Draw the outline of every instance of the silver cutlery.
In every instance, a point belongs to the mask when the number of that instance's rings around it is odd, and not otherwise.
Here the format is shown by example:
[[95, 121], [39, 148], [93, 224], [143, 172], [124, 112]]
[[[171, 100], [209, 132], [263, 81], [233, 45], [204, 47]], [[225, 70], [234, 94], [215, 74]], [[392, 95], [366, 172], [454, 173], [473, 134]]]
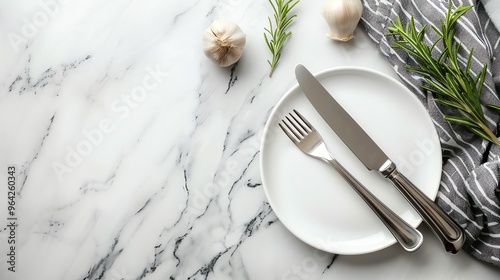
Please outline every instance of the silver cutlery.
[[453, 254], [457, 253], [461, 248], [465, 241], [465, 237], [464, 230], [398, 170], [395, 164], [344, 109], [309, 71], [302, 65], [297, 65], [295, 69], [296, 77], [303, 92], [310, 102], [323, 118], [348, 147], [369, 170], [376, 170], [385, 178], [391, 181], [393, 184], [409, 203], [419, 214], [423, 220], [439, 238], [444, 246], [446, 251]]
[[297, 111], [293, 110], [294, 114], [291, 113], [282, 120], [279, 124], [280, 127], [292, 142], [304, 153], [314, 158], [324, 161], [333, 167], [363, 199], [386, 226], [401, 246], [408, 252], [412, 252], [418, 249], [423, 241], [423, 236], [419, 231], [407, 223], [391, 210], [367, 189], [351, 174], [330, 154], [321, 136], [313, 126]]

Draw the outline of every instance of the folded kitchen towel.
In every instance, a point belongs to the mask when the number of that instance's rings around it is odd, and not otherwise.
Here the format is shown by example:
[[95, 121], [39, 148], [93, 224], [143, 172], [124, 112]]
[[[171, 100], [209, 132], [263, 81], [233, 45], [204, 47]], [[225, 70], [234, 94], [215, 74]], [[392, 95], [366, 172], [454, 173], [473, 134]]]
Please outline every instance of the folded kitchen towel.
[[[500, 169], [500, 146], [492, 144], [473, 134], [463, 127], [449, 124], [442, 117], [449, 109], [435, 103], [430, 93], [422, 89], [423, 79], [417, 73], [406, 70], [404, 65], [415, 65], [415, 61], [402, 50], [390, 48], [393, 38], [386, 36], [389, 25], [399, 16], [403, 23], [408, 22], [412, 16], [418, 29], [424, 24], [440, 26], [439, 21], [443, 19], [448, 8], [448, 0], [364, 0], [364, 9], [361, 23], [367, 31], [371, 39], [379, 46], [379, 50], [388, 60], [407, 87], [417, 96], [427, 109], [433, 120], [441, 142], [443, 154], [443, 170], [436, 203], [465, 229], [467, 240], [463, 249], [478, 259], [500, 267], [500, 189], [499, 185]], [[484, 64], [489, 65], [481, 98], [481, 103], [500, 105], [499, 97], [500, 87], [500, 51], [500, 35], [480, 1], [468, 0], [451, 0], [453, 9], [460, 4], [475, 6], [460, 18], [456, 26], [456, 39], [462, 43], [461, 55], [465, 58], [474, 49], [471, 70], [477, 74]], [[489, 127], [498, 135], [500, 117], [499, 112], [485, 107], [485, 113]], [[436, 40], [436, 33], [429, 27], [426, 34], [426, 40], [430, 44]]]

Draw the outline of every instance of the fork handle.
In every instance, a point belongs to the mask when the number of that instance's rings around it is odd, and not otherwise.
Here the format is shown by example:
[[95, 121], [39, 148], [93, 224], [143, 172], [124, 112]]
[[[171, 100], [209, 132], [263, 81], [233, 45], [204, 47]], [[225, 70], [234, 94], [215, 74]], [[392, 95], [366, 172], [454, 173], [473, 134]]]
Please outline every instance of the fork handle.
[[409, 252], [414, 252], [419, 248], [423, 241], [423, 236], [418, 230], [407, 223], [390, 209], [367, 189], [350, 173], [337, 161], [334, 159], [323, 159], [328, 163], [344, 178], [363, 199], [381, 220], [386, 226], [395, 238], [404, 249]]

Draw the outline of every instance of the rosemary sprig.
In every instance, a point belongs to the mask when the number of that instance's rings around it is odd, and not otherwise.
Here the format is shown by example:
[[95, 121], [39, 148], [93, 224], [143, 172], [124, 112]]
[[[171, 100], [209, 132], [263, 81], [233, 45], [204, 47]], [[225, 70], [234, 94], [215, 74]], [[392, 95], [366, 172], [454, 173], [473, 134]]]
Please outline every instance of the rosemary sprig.
[[[281, 50], [286, 40], [292, 33], [286, 31], [287, 27], [291, 24], [296, 15], [289, 16], [290, 10], [297, 5], [300, 0], [274, 0], [274, 3], [272, 0], [268, 0], [272, 7], [274, 12], [274, 27], [270, 17], [268, 17], [269, 24], [269, 28], [264, 28], [265, 31], [264, 36], [266, 43], [270, 50], [272, 54], [272, 60], [267, 60], [271, 68], [269, 75], [270, 78], [273, 73], [275, 68], [279, 61], [281, 57]], [[266, 32], [270, 35], [270, 40], [266, 34]]]
[[[425, 30], [427, 25], [422, 26], [421, 31], [417, 31], [413, 17], [404, 27], [399, 18], [388, 28], [389, 32], [388, 36], [393, 36], [395, 41], [392, 47], [402, 49], [417, 60], [418, 66], [405, 66], [410, 70], [421, 74], [428, 85], [421, 86], [432, 93], [436, 102], [451, 107], [455, 115], [443, 117], [449, 122], [462, 125], [477, 135], [495, 144], [500, 144], [500, 140], [487, 125], [482, 106], [480, 102], [480, 96], [486, 72], [486, 64], [474, 78], [470, 70], [473, 49], [465, 62], [465, 69], [461, 68], [458, 54], [461, 44], [454, 40], [455, 30], [455, 24], [460, 17], [472, 7], [460, 5], [452, 12], [451, 1], [444, 20], [440, 20], [441, 26], [439, 30], [436, 26], [431, 27], [438, 34], [438, 39], [430, 46], [426, 45], [424, 41]], [[443, 49], [442, 53], [436, 58], [431, 55], [432, 51], [440, 41]], [[485, 105], [493, 109], [500, 110], [500, 107], [493, 105]]]

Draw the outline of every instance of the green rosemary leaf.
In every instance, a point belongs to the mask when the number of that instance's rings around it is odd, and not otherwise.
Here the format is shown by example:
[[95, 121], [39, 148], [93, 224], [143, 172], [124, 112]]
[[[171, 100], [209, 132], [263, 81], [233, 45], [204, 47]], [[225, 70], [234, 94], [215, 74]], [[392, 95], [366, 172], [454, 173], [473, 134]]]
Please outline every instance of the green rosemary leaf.
[[500, 106], [495, 105], [491, 104], [487, 104], [486, 106], [493, 109], [498, 110], [500, 111]]
[[477, 135], [491, 142], [496, 143], [494, 142], [499, 140], [497, 138], [493, 138], [485, 133], [484, 130], [477, 128], [472, 127], [470, 130]]
[[459, 117], [455, 116], [444, 116], [445, 120], [456, 123], [468, 126], [469, 127], [480, 128], [477, 124], [471, 121], [466, 118]]
[[273, 0], [268, 0], [272, 7], [274, 15], [274, 24], [268, 16], [268, 18], [270, 29], [264, 28], [264, 35], [266, 43], [272, 55], [272, 59], [268, 61], [271, 69], [269, 75], [270, 78], [273, 73], [275, 68], [279, 61], [281, 57], [281, 50], [284, 45], [285, 41], [291, 36], [291, 32], [287, 32], [287, 29], [292, 22], [296, 15], [289, 15], [290, 11], [298, 4], [300, 0]]
[[478, 75], [477, 80], [475, 84], [479, 85], [478, 86], [477, 97], [479, 100], [479, 94], [481, 93], [483, 85], [484, 85], [484, 81], [487, 69], [485, 64], [482, 70]]
[[[439, 37], [443, 37], [442, 36], [441, 30], [436, 27], [437, 26], [431, 25], [431, 27], [434, 31]], [[441, 19], [441, 29], [443, 26], [443, 22]]]
[[462, 106], [458, 103], [454, 101], [445, 99], [434, 98], [435, 101], [442, 104], [453, 107], [459, 110], [463, 109], [462, 108]]

